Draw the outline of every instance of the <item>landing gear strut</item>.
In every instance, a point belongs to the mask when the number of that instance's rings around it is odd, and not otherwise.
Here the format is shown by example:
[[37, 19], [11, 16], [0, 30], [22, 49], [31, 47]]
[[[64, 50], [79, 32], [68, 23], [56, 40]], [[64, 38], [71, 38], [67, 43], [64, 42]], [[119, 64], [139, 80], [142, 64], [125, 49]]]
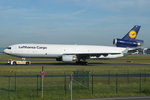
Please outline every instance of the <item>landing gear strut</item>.
[[77, 61], [76, 64], [83, 65], [87, 65], [89, 63], [85, 61]]

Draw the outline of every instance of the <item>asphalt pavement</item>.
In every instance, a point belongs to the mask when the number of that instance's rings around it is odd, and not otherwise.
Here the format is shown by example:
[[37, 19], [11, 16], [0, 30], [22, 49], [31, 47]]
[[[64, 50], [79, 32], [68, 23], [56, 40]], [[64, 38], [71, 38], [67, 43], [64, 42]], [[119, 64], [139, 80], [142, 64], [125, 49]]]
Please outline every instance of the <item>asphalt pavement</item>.
[[143, 97], [125, 97], [111, 98], [104, 98], [90, 99], [78, 99], [81, 100], [150, 100], [150, 96], [145, 96]]
[[[89, 64], [85, 66], [96, 66], [94, 65], [104, 66], [113, 66], [111, 65], [118, 66], [123, 65], [130, 66], [128, 65], [133, 66], [139, 66], [143, 65], [146, 66], [150, 66], [150, 63], [87, 63]], [[61, 63], [57, 62], [59, 63], [33, 63], [29, 66], [65, 66], [63, 65], [67, 66], [74, 65], [78, 66], [80, 64], [72, 63]], [[0, 63], [0, 65], [6, 66], [10, 66], [6, 63]], [[84, 66], [86, 65], [82, 65]]]

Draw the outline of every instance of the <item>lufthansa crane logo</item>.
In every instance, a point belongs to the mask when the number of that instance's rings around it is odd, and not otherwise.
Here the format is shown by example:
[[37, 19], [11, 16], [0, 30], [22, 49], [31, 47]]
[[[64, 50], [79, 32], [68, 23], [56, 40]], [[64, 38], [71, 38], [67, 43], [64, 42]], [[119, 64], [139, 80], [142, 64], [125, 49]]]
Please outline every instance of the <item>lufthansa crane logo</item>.
[[135, 31], [133, 30], [129, 32], [129, 37], [133, 39], [136, 38], [137, 35]]

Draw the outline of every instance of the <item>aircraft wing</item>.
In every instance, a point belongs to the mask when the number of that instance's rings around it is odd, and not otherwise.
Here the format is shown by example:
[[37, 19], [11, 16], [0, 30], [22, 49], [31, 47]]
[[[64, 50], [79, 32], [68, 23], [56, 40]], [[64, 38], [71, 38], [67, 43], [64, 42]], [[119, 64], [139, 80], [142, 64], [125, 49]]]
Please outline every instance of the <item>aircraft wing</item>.
[[83, 56], [81, 55], [86, 56], [93, 56], [102, 55], [106, 55], [110, 54], [113, 55], [118, 54], [122, 54], [120, 53], [68, 53], [63, 55], [74, 55]]
[[88, 59], [98, 59], [96, 58], [101, 59], [105, 58], [104, 59], [108, 58], [108, 59], [112, 58], [121, 57], [129, 54], [126, 53], [128, 52], [128, 48], [124, 49], [121, 53], [121, 51], [117, 52], [110, 52], [96, 53], [67, 53], [62, 55], [67, 55], [65, 56], [69, 55], [67, 56], [72, 55], [73, 55], [77, 57], [77, 59], [85, 59], [83, 60]]
[[83, 59], [88, 59], [93, 56], [100, 58], [99, 57], [101, 56], [106, 57], [110, 55], [115, 55], [120, 54], [122, 53], [70, 53], [68, 54], [63, 54], [66, 55], [76, 55], [78, 57], [76, 58]]

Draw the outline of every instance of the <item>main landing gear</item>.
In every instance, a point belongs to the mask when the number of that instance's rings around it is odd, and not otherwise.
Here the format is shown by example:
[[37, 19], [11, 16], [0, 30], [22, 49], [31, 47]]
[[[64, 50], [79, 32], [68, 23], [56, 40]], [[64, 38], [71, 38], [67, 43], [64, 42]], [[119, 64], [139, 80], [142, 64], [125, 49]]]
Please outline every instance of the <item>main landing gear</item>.
[[88, 62], [84, 61], [77, 61], [76, 64], [83, 65], [88, 65]]

